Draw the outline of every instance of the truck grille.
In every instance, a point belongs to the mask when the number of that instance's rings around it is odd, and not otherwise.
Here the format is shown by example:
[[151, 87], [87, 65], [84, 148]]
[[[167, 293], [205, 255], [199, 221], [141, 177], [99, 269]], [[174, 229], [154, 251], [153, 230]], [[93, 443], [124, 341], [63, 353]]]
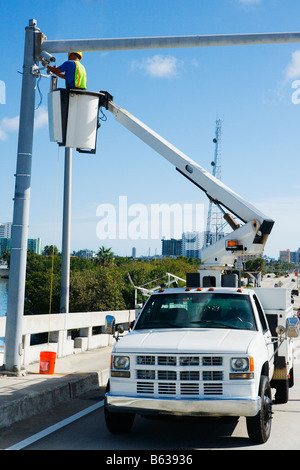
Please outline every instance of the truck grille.
[[137, 394], [149, 395], [182, 396], [200, 397], [221, 395], [223, 394], [224, 366], [223, 356], [195, 355], [191, 356], [169, 355], [137, 355], [135, 362], [135, 371], [134, 376], [137, 380]]

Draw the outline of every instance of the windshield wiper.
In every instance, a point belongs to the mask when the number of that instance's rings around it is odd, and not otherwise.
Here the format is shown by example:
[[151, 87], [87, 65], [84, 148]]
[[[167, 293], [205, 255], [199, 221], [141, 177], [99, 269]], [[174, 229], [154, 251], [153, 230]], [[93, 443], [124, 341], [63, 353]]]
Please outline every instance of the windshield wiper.
[[153, 323], [140, 326], [137, 325], [136, 330], [141, 329], [157, 329], [170, 327], [175, 328], [183, 328], [183, 326], [181, 325], [176, 324], [167, 322], [162, 323], [164, 324], [153, 324]]
[[239, 329], [239, 328], [219, 321], [209, 320], [201, 320], [197, 321], [194, 321], [189, 323], [196, 323], [201, 324], [203, 323], [208, 324], [206, 323], [211, 324], [218, 325], [225, 328], [234, 329]]

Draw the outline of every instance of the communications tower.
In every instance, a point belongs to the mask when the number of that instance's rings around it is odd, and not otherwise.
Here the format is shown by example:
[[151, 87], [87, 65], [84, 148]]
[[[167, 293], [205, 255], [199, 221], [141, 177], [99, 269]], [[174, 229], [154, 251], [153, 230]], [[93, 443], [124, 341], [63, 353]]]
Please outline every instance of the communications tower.
[[[206, 230], [204, 236], [204, 242], [203, 246], [204, 248], [214, 243], [221, 238], [224, 237], [223, 227], [224, 223], [222, 213], [218, 207], [210, 200], [207, 221], [207, 225]], [[213, 168], [212, 173], [215, 177], [221, 180], [221, 147], [222, 125], [222, 120], [217, 118], [216, 123], [215, 139], [214, 137], [213, 141], [215, 144], [214, 160], [211, 163]]]

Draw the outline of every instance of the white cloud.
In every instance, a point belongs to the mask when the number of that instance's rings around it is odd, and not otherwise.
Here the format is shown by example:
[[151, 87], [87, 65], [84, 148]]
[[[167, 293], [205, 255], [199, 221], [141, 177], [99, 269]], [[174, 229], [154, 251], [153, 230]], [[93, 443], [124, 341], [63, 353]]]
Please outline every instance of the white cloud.
[[133, 61], [131, 64], [131, 70], [140, 70], [153, 77], [166, 78], [170, 78], [178, 75], [180, 71], [183, 67], [183, 61], [178, 60], [173, 56], [163, 56], [158, 54], [152, 57], [145, 58], [141, 62]]
[[[12, 118], [6, 118], [8, 117], [3, 118], [0, 122], [0, 140], [7, 140], [9, 133], [17, 131], [19, 127], [19, 116], [16, 116]], [[47, 107], [42, 106], [35, 112], [35, 119], [34, 124], [35, 130], [44, 127], [48, 124], [48, 116]]]
[[3, 118], [0, 122], [0, 140], [6, 140], [9, 132], [12, 132], [17, 130], [19, 125], [19, 116], [17, 116], [13, 118], [6, 118], [8, 117]]
[[35, 128], [36, 129], [44, 127], [48, 125], [48, 112], [46, 107], [45, 106], [41, 106], [36, 112], [35, 116], [35, 120], [34, 124]]
[[5, 130], [9, 131], [14, 131], [18, 129], [19, 123], [19, 116], [17, 116], [13, 118], [3, 118], [1, 122], [1, 124]]
[[295, 51], [292, 55], [292, 58], [285, 71], [285, 80], [287, 81], [292, 80], [298, 78], [300, 78], [300, 50], [297, 50], [299, 51]]
[[[5, 132], [0, 126], [0, 141], [2, 140], [6, 140], [6, 136], [7, 137]], [[0, 125], [1, 127], [1, 123]]]

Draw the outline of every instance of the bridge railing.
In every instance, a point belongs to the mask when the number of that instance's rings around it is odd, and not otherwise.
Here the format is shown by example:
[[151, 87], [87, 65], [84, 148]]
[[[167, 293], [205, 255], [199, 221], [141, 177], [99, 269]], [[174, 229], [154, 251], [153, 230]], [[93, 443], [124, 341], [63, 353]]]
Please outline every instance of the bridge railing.
[[[112, 345], [115, 341], [112, 336], [105, 333], [105, 318], [107, 314], [115, 316], [116, 324], [124, 327], [125, 333], [128, 328], [128, 324], [135, 319], [139, 310], [132, 309], [132, 310], [93, 312], [63, 314], [39, 315], [25, 315], [23, 319], [22, 366], [39, 361], [40, 352], [46, 348], [57, 353], [57, 357], [63, 357], [75, 353]], [[6, 317], [0, 317], [0, 338], [5, 338], [5, 333]], [[46, 342], [40, 343], [37, 338], [42, 337], [46, 338]], [[3, 364], [3, 354], [1, 354], [0, 360]]]

